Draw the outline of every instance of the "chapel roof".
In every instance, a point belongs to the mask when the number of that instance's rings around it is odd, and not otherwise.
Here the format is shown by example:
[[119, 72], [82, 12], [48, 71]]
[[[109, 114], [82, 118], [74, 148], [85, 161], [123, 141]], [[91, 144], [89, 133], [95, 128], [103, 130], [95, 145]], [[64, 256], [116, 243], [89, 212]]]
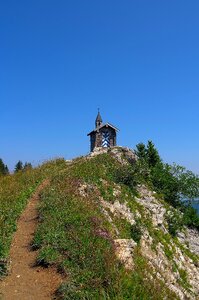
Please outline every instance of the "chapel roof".
[[98, 127], [97, 127], [89, 133], [88, 132], [87, 136], [91, 135], [91, 134], [96, 132], [103, 128], [103, 127], [107, 127], [108, 128], [109, 127], [115, 130], [115, 131], [119, 131], [120, 130], [111, 124], [107, 122], [108, 123], [102, 124]]

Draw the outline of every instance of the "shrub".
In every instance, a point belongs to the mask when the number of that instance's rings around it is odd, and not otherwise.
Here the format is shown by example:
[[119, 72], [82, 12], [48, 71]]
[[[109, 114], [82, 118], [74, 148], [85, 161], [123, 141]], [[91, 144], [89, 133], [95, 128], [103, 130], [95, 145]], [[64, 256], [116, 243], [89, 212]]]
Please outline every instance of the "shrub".
[[181, 210], [183, 213], [183, 221], [184, 225], [191, 227], [194, 227], [198, 229], [199, 231], [199, 217], [197, 213], [196, 209], [195, 209], [190, 205], [192, 204], [187, 204], [189, 205], [183, 205], [181, 209]]
[[116, 169], [114, 175], [114, 181], [119, 184], [124, 184], [130, 187], [131, 188], [135, 188], [137, 184], [137, 180], [136, 173], [135, 169], [131, 166], [127, 165], [128, 166], [122, 166]]
[[[182, 222], [185, 225], [199, 229], [199, 217], [196, 211], [190, 205], [186, 206], [182, 203], [181, 198], [193, 199], [199, 197], [199, 177], [192, 172], [187, 170], [183, 167], [175, 164], [171, 165], [163, 163], [160, 157], [158, 152], [153, 143], [149, 141], [146, 147], [142, 142], [136, 146], [136, 153], [139, 159], [136, 163], [136, 167], [137, 181], [143, 182], [149, 186], [159, 194], [163, 196], [164, 200], [174, 207], [183, 212], [184, 216]], [[177, 234], [176, 233], [177, 219], [174, 218], [173, 220], [168, 220], [169, 225], [169, 229], [173, 235]]]
[[175, 207], [179, 204], [179, 183], [176, 177], [173, 176], [171, 172], [171, 168], [168, 164], [164, 164], [160, 162], [158, 164], [151, 169], [151, 178], [152, 184], [156, 192], [164, 195], [164, 200]]
[[178, 211], [172, 211], [167, 212], [166, 218], [168, 225], [168, 230], [170, 234], [174, 237], [176, 236], [177, 232], [181, 230], [184, 224], [183, 223], [183, 215], [178, 213], [180, 212]]
[[131, 225], [131, 230], [130, 228], [131, 234], [131, 238], [137, 243], [139, 243], [141, 239], [142, 235], [142, 229], [141, 231], [140, 221], [137, 220], [135, 224]]

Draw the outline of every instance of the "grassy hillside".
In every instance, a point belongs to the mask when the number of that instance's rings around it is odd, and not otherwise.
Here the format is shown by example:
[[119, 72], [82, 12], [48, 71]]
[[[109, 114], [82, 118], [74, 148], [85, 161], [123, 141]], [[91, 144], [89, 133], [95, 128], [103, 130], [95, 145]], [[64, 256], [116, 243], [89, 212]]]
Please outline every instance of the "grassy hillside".
[[[65, 169], [52, 179], [50, 189], [48, 188], [42, 193], [40, 211], [41, 221], [34, 239], [33, 246], [40, 249], [38, 260], [38, 264], [49, 265], [56, 264], [60, 272], [66, 275], [66, 281], [60, 288], [58, 294], [60, 298], [67, 299], [162, 299], [167, 295], [172, 299], [176, 299], [175, 293], [170, 292], [162, 282], [157, 279], [150, 276], [151, 270], [145, 258], [141, 256], [139, 244], [136, 246], [135, 252], [134, 271], [126, 270], [119, 260], [116, 258], [113, 239], [121, 237], [123, 239], [135, 236], [134, 228], [123, 219], [115, 218], [115, 223], [120, 230], [119, 237], [115, 232], [114, 226], [108, 222], [103, 212], [99, 202], [99, 196], [102, 195], [108, 201], [114, 201], [113, 193], [116, 179], [115, 175], [120, 165], [110, 154], [104, 154], [90, 160], [80, 159], [76, 161], [69, 167]], [[132, 208], [139, 205], [133, 202], [135, 191], [131, 191], [128, 186], [122, 185], [121, 201], [124, 201], [123, 197], [127, 197], [132, 203]], [[81, 187], [87, 184], [85, 187], [89, 194], [82, 198]]]
[[60, 165], [66, 163], [62, 160], [58, 160], [58, 161], [46, 163], [42, 166], [37, 168], [28, 170], [23, 172], [21, 171], [17, 173], [12, 175], [0, 176], [0, 276], [6, 274], [8, 266], [9, 260], [9, 251], [12, 238], [13, 234], [16, 229], [16, 222], [21, 213], [25, 207], [29, 198], [36, 188], [41, 181], [47, 177], [48, 178], [54, 175], [55, 172], [59, 170]]
[[[176, 236], [171, 234], [167, 220], [176, 213], [176, 209], [172, 207], [156, 194], [151, 192], [146, 188], [134, 177], [132, 163], [121, 148], [116, 150], [90, 157], [84, 157], [74, 160], [69, 164], [62, 160], [50, 162], [29, 172], [5, 177], [0, 179], [0, 205], [3, 209], [3, 215], [1, 230], [1, 261], [8, 258], [11, 237], [16, 227], [15, 222], [27, 202], [28, 198], [39, 182], [46, 178], [50, 178], [50, 184], [42, 191], [39, 212], [39, 224], [32, 243], [32, 248], [38, 250], [37, 264], [45, 267], [56, 266], [58, 271], [62, 273], [65, 279], [56, 294], [57, 299], [147, 299], [182, 299], [181, 295], [185, 295], [189, 299], [195, 299], [196, 291], [195, 282], [190, 283], [190, 278], [199, 276], [197, 272], [198, 256], [191, 251], [188, 246], [180, 243]], [[183, 258], [186, 263], [182, 264]]]

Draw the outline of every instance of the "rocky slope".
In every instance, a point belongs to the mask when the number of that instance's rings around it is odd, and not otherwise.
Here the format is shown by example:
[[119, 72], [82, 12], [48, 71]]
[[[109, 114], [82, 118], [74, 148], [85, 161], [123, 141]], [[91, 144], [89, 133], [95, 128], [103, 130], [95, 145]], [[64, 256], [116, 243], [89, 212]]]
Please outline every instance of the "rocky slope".
[[[115, 184], [111, 187], [109, 182], [102, 179], [103, 193], [99, 191], [99, 186], [91, 183], [81, 183], [78, 188], [80, 196], [84, 198], [89, 198], [90, 194], [94, 193], [98, 196], [97, 200], [102, 212], [107, 220], [111, 225], [113, 231], [115, 248], [116, 255], [127, 269], [134, 270], [135, 249], [139, 245], [141, 254], [147, 261], [150, 267], [150, 273], [145, 277], [157, 278], [167, 286], [171, 291], [175, 293], [177, 298], [182, 299], [199, 299], [199, 263], [198, 259], [199, 249], [199, 234], [197, 230], [184, 227], [183, 230], [179, 231], [176, 237], [173, 237], [169, 234], [167, 216], [175, 213], [175, 209], [158, 197], [154, 191], [150, 191], [146, 186], [140, 185], [137, 188], [137, 197], [128, 192], [124, 193], [120, 184]], [[115, 158], [121, 165], [125, 165], [136, 160], [136, 155], [130, 149], [117, 147], [112, 149], [97, 149], [84, 159], [90, 159], [107, 152]], [[119, 218], [124, 222], [130, 224], [135, 231], [131, 238], [127, 238], [122, 233], [122, 229], [117, 226]], [[137, 229], [137, 235], [140, 235], [140, 239], [133, 238]], [[107, 196], [111, 189], [111, 195]]]
[[[175, 235], [171, 230], [172, 221], [183, 214], [171, 206], [139, 179], [137, 180], [141, 173], [132, 172], [135, 166], [139, 166], [139, 161], [132, 149], [121, 147], [114, 147], [110, 149], [100, 148], [89, 154], [70, 161], [59, 159], [45, 164], [24, 174], [25, 178], [16, 190], [20, 192], [29, 175], [32, 185], [47, 179], [49, 183], [40, 193], [38, 201], [39, 206], [36, 230], [31, 243], [32, 249], [36, 251], [34, 265], [55, 270], [62, 274], [62, 282], [53, 299], [68, 300], [99, 300], [154, 300], [199, 299], [199, 234], [196, 229], [183, 227], [175, 228]], [[22, 173], [11, 178], [17, 182]], [[8, 212], [15, 208], [11, 202]], [[18, 204], [20, 203], [16, 195], [13, 200]], [[10, 216], [10, 223], [14, 224], [14, 219]], [[9, 254], [7, 250], [6, 261], [9, 261]], [[6, 198], [8, 194], [7, 189], [4, 193]], [[8, 190], [10, 194], [10, 185], [8, 181]], [[5, 234], [1, 234], [4, 242]], [[8, 239], [11, 240], [11, 232]]]

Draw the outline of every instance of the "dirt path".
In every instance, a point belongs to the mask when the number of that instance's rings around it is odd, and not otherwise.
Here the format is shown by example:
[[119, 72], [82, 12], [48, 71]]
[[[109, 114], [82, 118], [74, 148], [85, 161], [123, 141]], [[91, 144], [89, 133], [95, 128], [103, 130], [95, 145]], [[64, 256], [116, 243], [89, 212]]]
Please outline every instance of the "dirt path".
[[33, 238], [38, 222], [37, 218], [38, 216], [37, 207], [39, 200], [39, 195], [41, 191], [48, 183], [48, 181], [44, 181], [37, 189], [35, 193], [30, 200], [25, 210], [18, 221], [17, 230], [14, 236], [11, 248], [10, 256], [11, 258], [11, 273], [0, 284], [0, 290], [1, 292], [0, 299], [5, 300], [43, 300], [52, 299], [53, 294], [62, 281], [61, 277], [56, 271], [51, 268], [45, 269], [41, 267], [34, 267], [35, 261], [36, 261], [37, 251], [30, 251], [30, 244]]

